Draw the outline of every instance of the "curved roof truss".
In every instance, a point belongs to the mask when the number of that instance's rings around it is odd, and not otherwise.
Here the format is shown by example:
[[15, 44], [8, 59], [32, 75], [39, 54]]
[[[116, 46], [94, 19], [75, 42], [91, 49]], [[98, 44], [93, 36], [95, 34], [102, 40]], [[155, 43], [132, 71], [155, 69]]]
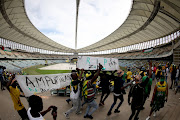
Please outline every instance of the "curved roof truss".
[[[69, 48], [55, 42], [47, 37], [43, 34], [32, 24], [27, 16], [24, 5], [24, 0], [0, 0], [0, 37], [9, 40], [22, 44], [29, 46], [46, 50], [61, 52], [74, 52], [79, 53], [90, 52], [103, 51], [118, 48], [135, 44], [147, 41], [152, 40], [166, 36], [180, 29], [180, 0], [133, 0], [132, 8], [129, 15], [124, 23], [117, 29], [112, 33], [100, 41], [86, 47], [77, 50]], [[80, 0], [76, 0], [79, 5]], [[76, 14], [79, 12], [77, 10]]]
[[116, 30], [111, 34], [100, 41], [95, 43], [91, 45], [78, 50], [80, 52], [92, 52], [101, 51], [118, 48], [135, 44], [163, 37], [164, 36], [168, 35], [180, 29], [180, 1], [178, 0], [134, 0], [133, 3], [131, 11], [125, 22]]

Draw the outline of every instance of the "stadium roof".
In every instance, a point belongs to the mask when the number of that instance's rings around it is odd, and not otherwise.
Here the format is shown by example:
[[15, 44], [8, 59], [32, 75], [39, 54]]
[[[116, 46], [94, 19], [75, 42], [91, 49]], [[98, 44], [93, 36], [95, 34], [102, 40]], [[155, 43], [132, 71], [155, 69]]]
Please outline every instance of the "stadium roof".
[[[86, 47], [77, 50], [76, 52], [90, 52], [101, 51], [118, 48], [122, 47], [159, 38], [170, 34], [180, 29], [180, 0], [133, 0], [133, 3], [131, 11], [125, 22], [116, 30], [111, 34], [98, 42]], [[75, 52], [75, 50], [64, 46], [55, 42], [47, 37], [43, 34], [32, 24], [27, 16], [24, 5], [24, 0], [0, 0], [0, 37], [3, 38], [14, 41], [15, 42], [34, 47], [47, 50], [63, 52]]]
[[101, 51], [118, 48], [125, 46], [127, 46], [151, 40], [157, 39], [170, 34], [180, 29], [180, 0], [133, 0], [133, 3], [132, 8], [129, 15], [124, 23], [116, 30], [111, 34], [100, 41], [88, 46], [78, 50], [80, 52], [86, 51], [91, 52]]
[[64, 52], [74, 52], [74, 50], [70, 48], [66, 47], [55, 42], [47, 37], [38, 30], [36, 28], [30, 21], [28, 17], [27, 16], [24, 5], [24, 0], [0, 0], [0, 12], [1, 10], [0, 17], [0, 37], [8, 40], [12, 40], [12, 41], [26, 45], [33, 47], [42, 49], [46, 50]]

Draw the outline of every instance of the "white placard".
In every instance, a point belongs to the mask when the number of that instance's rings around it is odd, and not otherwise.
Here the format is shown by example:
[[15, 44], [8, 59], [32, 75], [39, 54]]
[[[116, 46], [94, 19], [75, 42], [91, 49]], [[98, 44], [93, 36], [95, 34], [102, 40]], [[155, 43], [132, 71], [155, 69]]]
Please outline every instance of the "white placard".
[[83, 56], [79, 56], [78, 59], [77, 64], [77, 68], [81, 69], [90, 70], [96, 70], [98, 65], [99, 65], [99, 62], [102, 66], [103, 64], [103, 70], [109, 71], [118, 70], [119, 70], [119, 66], [118, 59], [112, 58], [105, 58], [97, 57]]
[[16, 75], [16, 79], [18, 82], [20, 86], [26, 97], [28, 97], [34, 94], [38, 93], [42, 93], [48, 91], [52, 89], [57, 89], [65, 87], [69, 85], [70, 85], [71, 80], [72, 78], [71, 79], [71, 74], [69, 73], [63, 73], [61, 74], [57, 74], [41, 75]]

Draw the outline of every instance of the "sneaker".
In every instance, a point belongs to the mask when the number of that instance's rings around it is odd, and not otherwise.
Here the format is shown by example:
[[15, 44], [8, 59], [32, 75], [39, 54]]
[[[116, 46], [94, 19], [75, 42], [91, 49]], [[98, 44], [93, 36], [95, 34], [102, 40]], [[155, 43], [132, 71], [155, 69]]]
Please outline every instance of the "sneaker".
[[82, 112], [83, 111], [79, 111], [75, 113], [78, 115], [82, 113]]
[[103, 105], [100, 101], [99, 106], [103, 106]]
[[67, 120], [68, 119], [70, 118], [68, 114], [67, 113], [63, 113]]
[[139, 117], [135, 117], [134, 120], [139, 120]]
[[176, 87], [175, 90], [175, 95], [177, 93], [178, 89]]
[[93, 119], [93, 117], [92, 116], [87, 114], [87, 115], [84, 116], [84, 118], [88, 118]]
[[108, 116], [111, 115], [111, 112], [108, 112], [107, 114]]
[[85, 115], [84, 118], [87, 118], [87, 115]]
[[87, 115], [88, 118], [93, 119], [92, 115]]
[[69, 105], [70, 100], [67, 99], [66, 101]]
[[114, 113], [120, 113], [120, 111], [116, 109], [115, 109]]
[[154, 112], [153, 116], [155, 117], [156, 116], [156, 112]]
[[149, 115], [146, 119], [146, 120], [150, 120], [150, 116]]

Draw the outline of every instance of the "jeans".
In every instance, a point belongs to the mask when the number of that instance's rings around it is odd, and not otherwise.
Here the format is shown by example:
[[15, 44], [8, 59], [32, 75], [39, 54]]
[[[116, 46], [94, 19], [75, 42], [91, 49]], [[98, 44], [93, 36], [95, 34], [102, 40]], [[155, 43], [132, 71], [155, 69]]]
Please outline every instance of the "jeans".
[[179, 77], [176, 77], [175, 84], [174, 82], [175, 86], [178, 86]]
[[81, 101], [79, 97], [78, 99], [71, 99], [73, 105], [74, 106], [65, 113], [68, 115], [74, 111], [75, 111], [75, 109], [77, 114], [80, 110], [81, 105]]
[[[88, 115], [92, 115], [98, 108], [98, 106], [95, 100], [91, 101], [93, 102], [87, 103], [87, 107], [86, 111], [85, 116]], [[90, 112], [90, 110], [92, 106], [92, 110]]]
[[167, 82], [167, 77], [169, 76], [166, 76], [165, 78], [166, 84]]

